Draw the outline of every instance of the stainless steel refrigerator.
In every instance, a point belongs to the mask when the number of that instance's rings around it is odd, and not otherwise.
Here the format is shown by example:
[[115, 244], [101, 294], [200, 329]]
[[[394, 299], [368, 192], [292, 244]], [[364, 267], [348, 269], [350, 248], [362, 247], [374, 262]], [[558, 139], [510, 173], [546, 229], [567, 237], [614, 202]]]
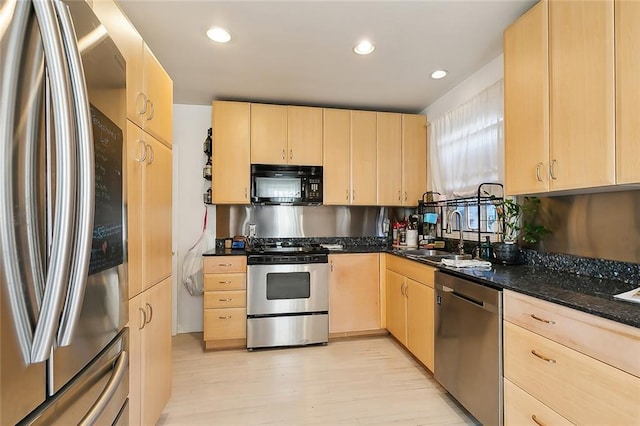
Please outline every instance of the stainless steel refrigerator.
[[0, 0], [0, 424], [128, 424], [128, 370], [126, 206], [124, 154], [125, 104], [125, 61], [85, 1], [33, 0]]

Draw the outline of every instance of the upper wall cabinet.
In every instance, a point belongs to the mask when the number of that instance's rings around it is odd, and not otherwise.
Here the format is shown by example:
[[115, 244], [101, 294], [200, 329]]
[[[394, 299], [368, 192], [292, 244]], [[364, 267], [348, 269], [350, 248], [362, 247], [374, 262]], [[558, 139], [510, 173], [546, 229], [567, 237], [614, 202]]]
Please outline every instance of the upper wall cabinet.
[[324, 191], [323, 198], [323, 204], [330, 205], [350, 205], [351, 152], [350, 145], [351, 111], [347, 110], [325, 108], [323, 112], [323, 187]]
[[614, 36], [613, 1], [547, 1], [543, 0], [508, 28], [504, 33], [505, 89], [505, 148], [506, 192], [510, 194], [524, 194], [598, 187], [615, 184], [614, 83]]
[[427, 129], [426, 116], [422, 115], [410, 115], [404, 114], [402, 117], [402, 206], [417, 206], [418, 200], [422, 200], [422, 194], [426, 191], [427, 179], [427, 172], [426, 168], [427, 158]]
[[377, 204], [376, 197], [376, 188], [377, 176], [376, 163], [377, 155], [376, 151], [377, 147], [377, 117], [376, 112], [366, 111], [351, 111], [351, 183], [350, 200], [352, 205], [367, 205], [372, 206]]
[[377, 117], [377, 204], [385, 206], [416, 206], [418, 201], [426, 190], [426, 170], [427, 154], [426, 117], [422, 115], [413, 115], [378, 112]]
[[377, 112], [377, 204], [387, 206], [397, 206], [402, 205], [402, 115], [397, 113], [393, 113]]
[[93, 10], [106, 28], [126, 60], [127, 92], [127, 118], [165, 144], [171, 147], [172, 135], [173, 83], [168, 75], [146, 45], [137, 31], [114, 2], [102, 0], [93, 2]]
[[322, 108], [258, 104], [251, 104], [251, 163], [258, 164], [322, 165]]
[[615, 38], [616, 60], [616, 153], [617, 183], [622, 184], [636, 183], [640, 182], [640, 168], [638, 164], [640, 153], [640, 122], [637, 117], [637, 109], [640, 104], [640, 82], [638, 78], [640, 74], [640, 32], [640, 2], [617, 0], [615, 4]]
[[249, 103], [220, 101], [214, 101], [212, 109], [213, 137], [213, 153], [212, 200], [213, 204], [249, 204], [250, 170], [250, 125], [251, 108]]

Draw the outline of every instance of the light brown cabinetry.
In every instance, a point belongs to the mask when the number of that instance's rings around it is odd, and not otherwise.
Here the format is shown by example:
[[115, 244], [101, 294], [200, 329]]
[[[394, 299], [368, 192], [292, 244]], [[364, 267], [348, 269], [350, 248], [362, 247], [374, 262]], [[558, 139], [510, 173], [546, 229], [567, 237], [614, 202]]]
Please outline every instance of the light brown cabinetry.
[[147, 425], [156, 423], [171, 394], [171, 364], [172, 360], [171, 339], [171, 276], [148, 290], [131, 299], [129, 303], [130, 333], [130, 376], [129, 403], [130, 424], [137, 425]]
[[[504, 370], [506, 392], [505, 419], [537, 416], [540, 420], [552, 415], [549, 410], [575, 424], [634, 424], [640, 416], [640, 332], [635, 328], [505, 290], [504, 297]], [[536, 400], [525, 405], [521, 398], [510, 396], [508, 388], [512, 384]]]
[[387, 329], [418, 359], [433, 372], [434, 362], [434, 273], [436, 269], [419, 263], [392, 255], [386, 255], [385, 283], [386, 287], [386, 321]]
[[402, 191], [402, 115], [397, 113], [389, 113], [377, 112], [377, 205], [392, 206], [402, 205], [403, 196]]
[[637, 78], [640, 73], [640, 56], [636, 53], [640, 51], [640, 7], [640, 2], [623, 0], [616, 0], [614, 5], [615, 9], [615, 39], [616, 61], [615, 65], [616, 73], [615, 79], [616, 89], [616, 167], [617, 183], [622, 184], [636, 183], [640, 182], [640, 167], [638, 167], [638, 158], [640, 158], [640, 122], [637, 118], [637, 109], [640, 104], [640, 83]]
[[331, 337], [342, 336], [350, 336], [380, 329], [380, 320], [379, 287], [380, 283], [379, 270], [379, 254], [375, 253], [367, 254], [338, 254], [329, 256], [330, 269], [329, 280], [329, 330]]
[[205, 349], [214, 349], [246, 346], [246, 256], [212, 256], [203, 258], [204, 286], [204, 312], [203, 337]]
[[351, 179], [350, 204], [355, 205], [367, 205], [371, 206], [376, 205], [376, 192], [377, 172], [376, 167], [377, 129], [376, 125], [377, 121], [376, 113], [369, 111], [351, 111]]
[[615, 183], [613, 1], [594, 2], [586, 1], [541, 1], [504, 32], [505, 67], [505, 180], [507, 193], [516, 194], [579, 189], [611, 185]]
[[166, 145], [171, 146], [172, 142], [173, 82], [145, 43], [137, 31], [115, 3], [109, 0], [93, 1], [93, 9], [113, 39], [126, 61], [127, 99], [127, 118], [141, 128], [145, 130]]
[[171, 245], [172, 239], [171, 231], [172, 227], [171, 211], [172, 205], [172, 151], [129, 121], [127, 121], [127, 163], [128, 227], [129, 297], [134, 296], [164, 279], [171, 274], [172, 249]]
[[426, 128], [426, 116], [388, 113], [377, 113], [377, 204], [385, 206], [415, 206], [426, 190], [427, 135]]
[[330, 205], [350, 205], [351, 169], [350, 131], [351, 123], [351, 111], [325, 108], [323, 114], [323, 204]]
[[251, 104], [251, 163], [258, 164], [273, 164], [322, 165], [322, 108], [277, 105]]
[[250, 103], [221, 101], [214, 101], [212, 108], [213, 142], [212, 200], [213, 204], [249, 204], [250, 174], [250, 154], [251, 140], [250, 136], [251, 124], [251, 107]]
[[426, 167], [427, 159], [427, 129], [426, 116], [422, 115], [414, 115], [402, 114], [402, 206], [416, 206], [418, 201], [422, 199], [422, 195], [426, 191], [427, 183], [427, 171]]

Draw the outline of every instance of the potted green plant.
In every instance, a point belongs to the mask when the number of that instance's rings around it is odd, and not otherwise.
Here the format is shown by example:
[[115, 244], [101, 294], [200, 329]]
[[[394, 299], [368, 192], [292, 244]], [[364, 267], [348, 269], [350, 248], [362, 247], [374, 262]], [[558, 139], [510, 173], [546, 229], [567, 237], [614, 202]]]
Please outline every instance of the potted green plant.
[[514, 199], [502, 199], [495, 202], [499, 228], [500, 242], [494, 244], [494, 254], [497, 262], [505, 264], [515, 264], [520, 263], [520, 250], [517, 243], [519, 239], [528, 244], [536, 244], [544, 235], [549, 233], [548, 229], [541, 225], [537, 225], [532, 222], [539, 209], [540, 201], [537, 197], [524, 197], [524, 201], [521, 205]]

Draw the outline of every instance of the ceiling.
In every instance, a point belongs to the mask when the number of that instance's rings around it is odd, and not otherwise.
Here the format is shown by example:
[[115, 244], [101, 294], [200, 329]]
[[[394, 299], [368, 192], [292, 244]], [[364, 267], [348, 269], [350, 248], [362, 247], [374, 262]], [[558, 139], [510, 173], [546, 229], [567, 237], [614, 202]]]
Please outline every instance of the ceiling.
[[[336, 107], [417, 113], [453, 88], [467, 77], [502, 53], [502, 30], [534, 4], [536, 0], [467, 1], [445, 0], [417, 1], [233, 1], [119, 0], [120, 5], [174, 81], [174, 104], [209, 105], [215, 99]], [[206, 38], [205, 31], [213, 26], [223, 27], [233, 35], [228, 44], [217, 44]], [[355, 55], [351, 48], [364, 37], [376, 44], [376, 50], [369, 56]], [[450, 73], [442, 80], [430, 79], [431, 72], [442, 67]]]

